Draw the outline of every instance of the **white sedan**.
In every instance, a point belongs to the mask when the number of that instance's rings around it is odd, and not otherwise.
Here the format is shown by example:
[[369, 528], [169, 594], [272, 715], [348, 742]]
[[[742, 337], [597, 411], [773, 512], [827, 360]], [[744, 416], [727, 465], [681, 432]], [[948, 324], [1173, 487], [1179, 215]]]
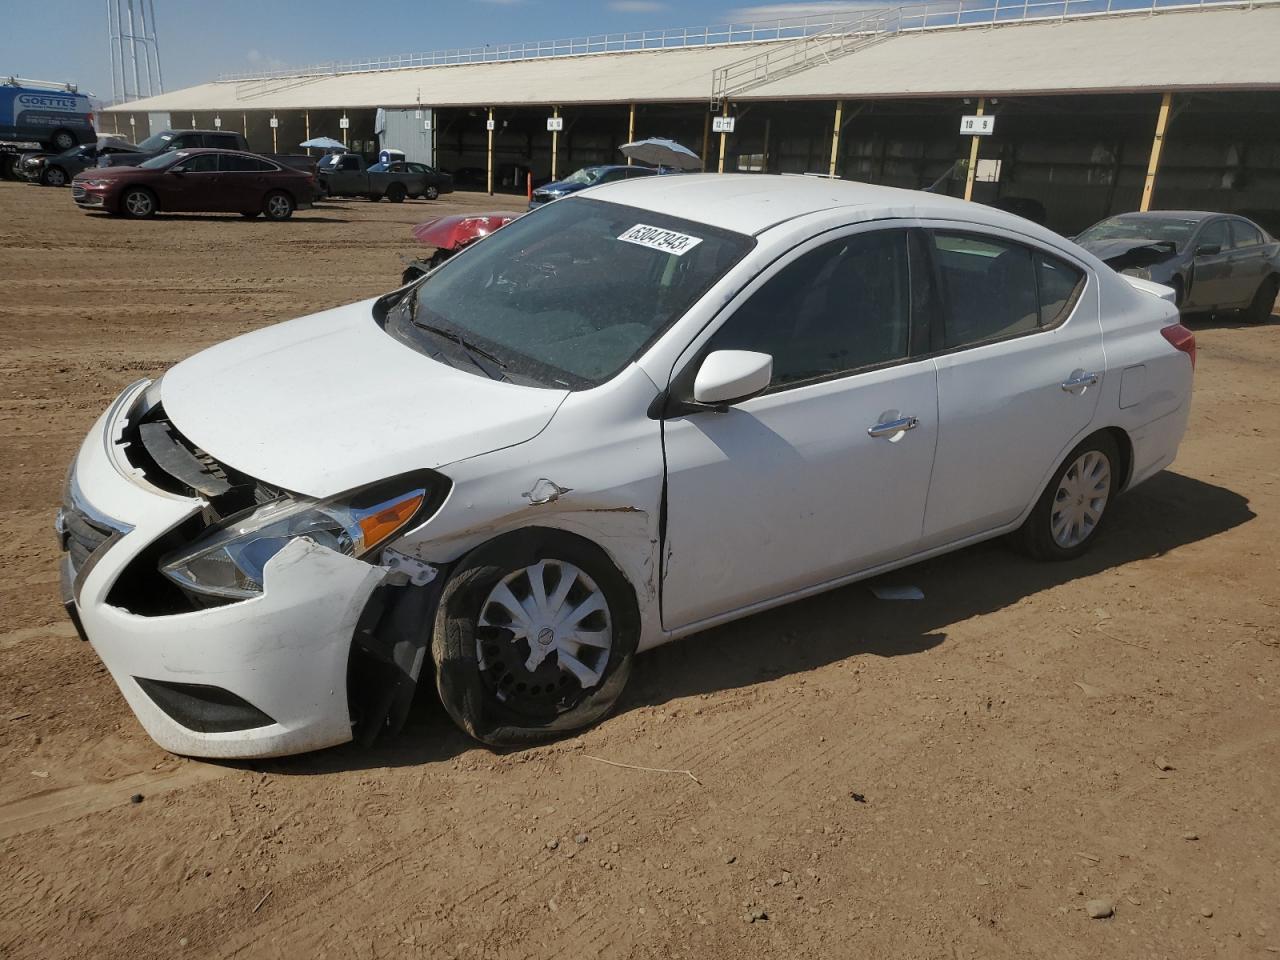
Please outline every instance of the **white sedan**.
[[266, 328], [212, 348], [125, 390], [94, 426], [75, 459], [60, 517], [67, 608], [156, 742], [176, 752], [217, 758], [296, 753], [399, 729], [418, 681], [433, 682], [449, 714], [470, 734], [490, 744], [523, 743], [579, 729], [601, 718], [619, 698], [637, 652], [736, 618], [1006, 533], [1041, 559], [1075, 558], [1098, 538], [1117, 497], [1173, 461], [1188, 418], [1196, 346], [1164, 287], [1120, 276], [1063, 237], [995, 209], [928, 194], [803, 177], [686, 176], [637, 180], [586, 191], [515, 221], [415, 283], [385, 296]]

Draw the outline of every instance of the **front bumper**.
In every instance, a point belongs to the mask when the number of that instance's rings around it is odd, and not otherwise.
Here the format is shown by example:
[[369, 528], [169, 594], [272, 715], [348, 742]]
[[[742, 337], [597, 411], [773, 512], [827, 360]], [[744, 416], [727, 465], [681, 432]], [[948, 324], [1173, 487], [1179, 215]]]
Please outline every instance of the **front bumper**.
[[104, 193], [100, 191], [88, 190], [82, 186], [72, 183], [72, 198], [77, 205], [85, 208], [102, 209], [106, 206]]
[[[92, 511], [90, 519], [113, 533], [75, 568], [75, 548], [64, 557], [68, 610], [105, 665], [145, 729], [159, 745], [179, 754], [218, 758], [268, 757], [303, 752], [349, 741], [353, 732], [347, 696], [347, 670], [353, 635], [361, 613], [388, 571], [299, 539], [269, 560], [264, 572], [264, 594], [252, 599], [205, 609], [156, 616], [135, 614], [111, 602], [112, 587], [146, 548], [205, 508], [205, 501], [168, 493], [150, 485], [124, 458], [119, 442], [124, 421], [147, 385], [145, 381], [128, 388], [95, 425], [81, 447], [69, 481], [71, 508]], [[143, 687], [155, 690], [157, 681], [167, 689], [215, 690], [247, 705], [268, 721], [248, 729], [210, 730], [208, 724], [182, 723]]]

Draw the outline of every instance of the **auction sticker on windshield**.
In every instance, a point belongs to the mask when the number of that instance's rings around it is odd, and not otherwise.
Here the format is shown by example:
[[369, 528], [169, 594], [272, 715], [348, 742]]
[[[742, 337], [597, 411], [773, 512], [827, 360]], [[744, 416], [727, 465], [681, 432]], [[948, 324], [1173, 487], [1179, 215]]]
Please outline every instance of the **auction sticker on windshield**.
[[643, 224], [636, 224], [618, 237], [619, 240], [655, 249], [678, 256], [682, 256], [702, 242], [702, 238]]

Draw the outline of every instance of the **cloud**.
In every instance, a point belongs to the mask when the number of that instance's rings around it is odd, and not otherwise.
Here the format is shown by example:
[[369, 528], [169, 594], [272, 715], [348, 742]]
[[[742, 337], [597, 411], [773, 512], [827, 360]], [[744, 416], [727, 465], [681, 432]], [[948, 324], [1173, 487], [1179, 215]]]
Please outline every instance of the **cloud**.
[[800, 19], [806, 17], [819, 17], [837, 15], [846, 12], [866, 11], [883, 8], [884, 4], [875, 0], [844, 2], [840, 0], [818, 0], [818, 2], [804, 2], [787, 2], [753, 5], [732, 9], [727, 16], [735, 21], [756, 21], [782, 19]]
[[607, 5], [613, 11], [625, 13], [656, 13], [669, 9], [670, 4], [656, 0], [614, 0]]

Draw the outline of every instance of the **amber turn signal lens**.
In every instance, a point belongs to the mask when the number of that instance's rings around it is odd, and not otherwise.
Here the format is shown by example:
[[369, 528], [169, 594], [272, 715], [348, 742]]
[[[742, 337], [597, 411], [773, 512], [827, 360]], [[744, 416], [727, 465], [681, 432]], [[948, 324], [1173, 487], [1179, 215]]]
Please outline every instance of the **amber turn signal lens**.
[[418, 492], [399, 501], [381, 507], [358, 520], [363, 536], [365, 550], [369, 549], [386, 539], [402, 527], [413, 517], [424, 501], [425, 493]]

